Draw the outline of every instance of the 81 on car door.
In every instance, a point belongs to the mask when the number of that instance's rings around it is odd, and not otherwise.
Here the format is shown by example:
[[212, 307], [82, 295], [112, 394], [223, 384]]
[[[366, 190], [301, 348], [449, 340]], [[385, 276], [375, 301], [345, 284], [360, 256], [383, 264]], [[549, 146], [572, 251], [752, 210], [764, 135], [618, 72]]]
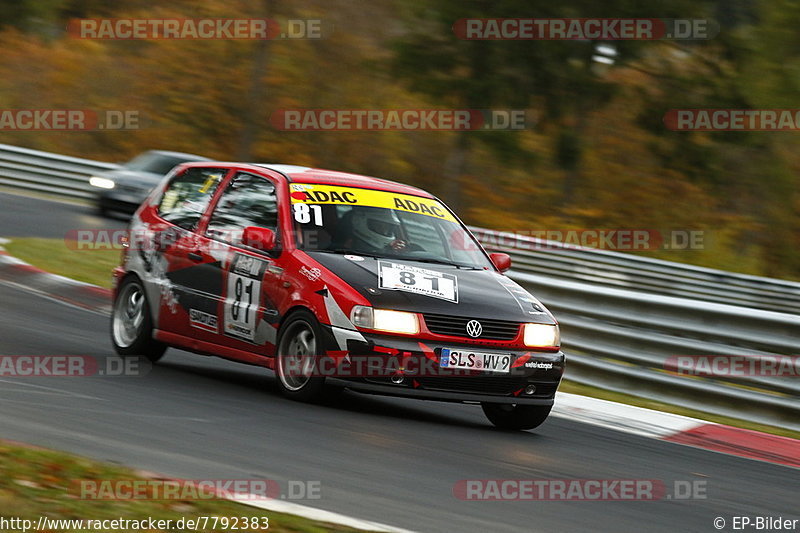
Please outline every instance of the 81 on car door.
[[[252, 350], [254, 345], [274, 344], [275, 330], [273, 323], [277, 323], [278, 311], [270, 296], [279, 286], [280, 269], [276, 267], [274, 255], [280, 254], [255, 249], [242, 243], [242, 233], [246, 227], [259, 227], [278, 232], [278, 212], [276, 186], [267, 178], [242, 172], [236, 175], [222, 194], [210, 218], [206, 231], [206, 236], [224, 244], [226, 260], [219, 263], [219, 277], [224, 280], [221, 298], [221, 333], [234, 348]], [[237, 340], [248, 344], [239, 344]]]
[[224, 331], [227, 335], [241, 338], [249, 342], [255, 342], [256, 334], [256, 320], [260, 305], [261, 285], [267, 266], [267, 261], [251, 256], [236, 252], [232, 260], [228, 275], [226, 297], [224, 301]]

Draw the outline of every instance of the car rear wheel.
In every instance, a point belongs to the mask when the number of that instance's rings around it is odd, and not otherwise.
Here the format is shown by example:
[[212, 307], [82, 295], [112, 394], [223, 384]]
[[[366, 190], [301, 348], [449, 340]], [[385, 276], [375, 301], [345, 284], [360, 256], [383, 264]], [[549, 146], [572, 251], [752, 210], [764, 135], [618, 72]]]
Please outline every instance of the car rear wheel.
[[309, 402], [318, 400], [324, 395], [324, 377], [314, 376], [320, 352], [322, 335], [321, 328], [317, 320], [309, 311], [297, 311], [290, 316], [281, 328], [278, 337], [276, 359], [276, 372], [279, 388], [282, 394], [292, 399]]
[[482, 407], [485, 414], [492, 424], [501, 429], [508, 430], [524, 430], [536, 428], [542, 424], [547, 418], [553, 406], [523, 405], [511, 404], [482, 403]]
[[117, 297], [114, 303], [111, 322], [112, 342], [117, 353], [122, 356], [144, 356], [153, 362], [160, 360], [168, 346], [153, 339], [153, 325], [148, 301], [141, 281], [134, 277], [128, 277], [122, 284], [117, 293]]

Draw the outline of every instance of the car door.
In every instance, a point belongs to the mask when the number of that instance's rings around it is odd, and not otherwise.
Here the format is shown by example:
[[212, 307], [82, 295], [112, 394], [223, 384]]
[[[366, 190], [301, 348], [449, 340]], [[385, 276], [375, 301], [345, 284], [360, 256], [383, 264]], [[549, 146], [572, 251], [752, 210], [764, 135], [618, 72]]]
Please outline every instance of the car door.
[[204, 257], [198, 253], [199, 246], [197, 230], [220, 185], [231, 169], [216, 167], [189, 167], [172, 179], [163, 192], [157, 211], [158, 218], [162, 221], [153, 227], [153, 243], [143, 251], [143, 260], [151, 275], [158, 285], [157, 290], [160, 303], [158, 329], [182, 335], [191, 335], [190, 321], [192, 309], [202, 308], [202, 303], [221, 290], [218, 279], [205, 276], [202, 267]]
[[[262, 355], [272, 355], [275, 343], [279, 316], [276, 298], [283, 291], [282, 272], [276, 259], [280, 256], [280, 238], [275, 252], [265, 252], [242, 244], [242, 234], [245, 228], [252, 226], [271, 229], [280, 236], [278, 196], [276, 183], [266, 177], [238, 170], [218, 198], [203, 233], [204, 254], [212, 257], [214, 261], [203, 261], [203, 268], [218, 281], [215, 306], [217, 322], [214, 342], [240, 350], [252, 352]], [[206, 332], [198, 331], [199, 336], [210, 338]]]

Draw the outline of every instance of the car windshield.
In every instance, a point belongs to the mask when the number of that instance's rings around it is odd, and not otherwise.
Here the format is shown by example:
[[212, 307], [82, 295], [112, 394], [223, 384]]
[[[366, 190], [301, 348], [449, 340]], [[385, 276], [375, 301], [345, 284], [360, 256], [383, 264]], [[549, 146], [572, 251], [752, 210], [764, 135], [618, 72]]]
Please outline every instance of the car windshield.
[[468, 268], [493, 268], [479, 245], [443, 204], [434, 199], [368, 189], [314, 184], [291, 184], [292, 211], [300, 247], [307, 251], [348, 254], [446, 264]]
[[163, 175], [167, 174], [172, 168], [182, 163], [195, 160], [190, 158], [147, 152], [136, 157], [125, 165], [128, 169], [133, 170]]

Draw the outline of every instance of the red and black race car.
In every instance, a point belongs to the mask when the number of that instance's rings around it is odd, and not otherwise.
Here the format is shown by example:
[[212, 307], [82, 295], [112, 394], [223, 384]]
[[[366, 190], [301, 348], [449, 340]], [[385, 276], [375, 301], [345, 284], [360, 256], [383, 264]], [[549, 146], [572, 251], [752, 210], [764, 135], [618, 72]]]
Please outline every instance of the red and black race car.
[[325, 385], [342, 386], [354, 391], [441, 401], [480, 403], [491, 422], [505, 429], [529, 429], [539, 425], [548, 417], [564, 368], [557, 322], [539, 301], [502, 273], [511, 266], [507, 254], [487, 254], [461, 222], [442, 202], [423, 190], [382, 179], [297, 166], [202, 162], [183, 164], [172, 171], [137, 210], [131, 224], [121, 267], [116, 268], [112, 336], [117, 353], [159, 359], [170, 346], [274, 369], [280, 389], [286, 396], [307, 401], [320, 399]]

